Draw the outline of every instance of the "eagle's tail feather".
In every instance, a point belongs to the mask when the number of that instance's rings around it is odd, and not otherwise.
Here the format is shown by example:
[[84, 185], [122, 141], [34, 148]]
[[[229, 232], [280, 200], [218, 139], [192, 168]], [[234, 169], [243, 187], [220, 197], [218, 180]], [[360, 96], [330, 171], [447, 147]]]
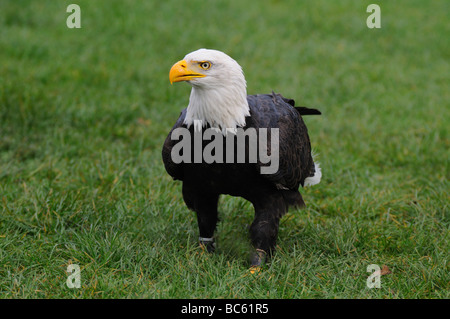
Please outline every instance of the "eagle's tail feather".
[[320, 165], [319, 163], [314, 163], [314, 175], [306, 178], [304, 182], [304, 187], [315, 185], [319, 183], [321, 179], [322, 175]]

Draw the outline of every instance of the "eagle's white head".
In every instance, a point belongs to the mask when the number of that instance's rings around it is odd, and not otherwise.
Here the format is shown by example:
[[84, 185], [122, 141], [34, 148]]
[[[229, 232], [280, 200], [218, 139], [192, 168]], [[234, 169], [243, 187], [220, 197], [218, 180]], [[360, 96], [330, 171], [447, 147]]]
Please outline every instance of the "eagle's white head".
[[170, 79], [171, 83], [175, 82], [186, 81], [192, 86], [192, 89], [185, 119], [185, 123], [188, 127], [194, 123], [194, 120], [200, 120], [204, 127], [208, 122], [212, 128], [220, 128], [225, 134], [226, 129], [234, 130], [238, 127], [245, 126], [245, 117], [250, 115], [247, 99], [246, 84], [245, 78], [241, 67], [236, 61], [221, 51], [205, 49], [200, 49], [186, 55], [184, 59], [174, 64], [170, 71]]

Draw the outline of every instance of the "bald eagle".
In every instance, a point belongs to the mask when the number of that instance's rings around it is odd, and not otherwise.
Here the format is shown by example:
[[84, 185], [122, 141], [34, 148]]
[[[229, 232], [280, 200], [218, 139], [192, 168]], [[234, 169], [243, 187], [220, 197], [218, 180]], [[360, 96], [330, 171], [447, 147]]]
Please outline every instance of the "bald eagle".
[[[165, 141], [162, 152], [163, 161], [167, 172], [173, 179], [182, 181], [182, 194], [187, 207], [197, 213], [200, 245], [211, 252], [215, 249], [214, 233], [218, 219], [217, 209], [219, 196], [225, 194], [241, 197], [251, 202], [255, 211], [255, 216], [250, 228], [251, 241], [254, 248], [251, 259], [252, 266], [259, 267], [275, 250], [280, 218], [285, 214], [290, 206], [301, 207], [305, 205], [298, 187], [318, 184], [321, 178], [321, 169], [313, 160], [308, 132], [301, 115], [320, 114], [318, 110], [295, 106], [294, 101], [273, 92], [269, 94], [247, 95], [245, 78], [241, 67], [236, 61], [224, 53], [216, 50], [201, 49], [185, 55], [184, 59], [174, 64], [169, 73], [170, 82], [187, 81], [192, 87], [188, 106], [182, 112]], [[228, 139], [238, 143], [237, 129], [249, 130], [254, 129], [260, 138], [262, 129], [276, 129], [278, 140], [267, 139], [267, 154], [272, 154], [276, 146], [278, 151], [278, 166], [276, 171], [270, 174], [262, 174], [261, 168], [268, 165], [259, 158], [256, 162], [249, 159], [252, 146], [248, 136], [244, 139], [245, 161], [238, 161], [236, 153], [239, 146], [235, 144], [230, 148], [225, 147]], [[181, 129], [193, 135], [213, 128], [219, 133], [214, 135], [214, 143], [224, 149], [217, 162], [194, 161], [195, 154], [182, 154], [184, 161], [174, 160], [174, 153], [180, 152], [180, 148], [175, 149], [181, 138], [173, 133]], [[194, 138], [183, 142], [191, 145], [180, 153], [195, 150]], [[204, 151], [213, 138], [203, 139], [199, 151]]]

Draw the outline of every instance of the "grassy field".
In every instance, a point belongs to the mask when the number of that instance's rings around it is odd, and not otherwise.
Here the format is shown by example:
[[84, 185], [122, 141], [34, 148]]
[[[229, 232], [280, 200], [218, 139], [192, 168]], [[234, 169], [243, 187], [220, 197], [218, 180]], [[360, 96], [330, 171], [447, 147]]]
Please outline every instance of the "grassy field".
[[[61, 1], [1, 0], [0, 13], [0, 298], [449, 298], [449, 154], [450, 92], [449, 1], [377, 1], [381, 8], [381, 30], [366, 27], [368, 1], [188, 1]], [[321, 109], [323, 116], [305, 118], [313, 146], [323, 167], [322, 183], [301, 191], [308, 208], [290, 212], [281, 220], [277, 254], [259, 275], [248, 274], [249, 241], [247, 228], [253, 219], [253, 207], [243, 199], [224, 196], [220, 202], [220, 222], [217, 234], [218, 252], [211, 256], [198, 249], [196, 216], [183, 205], [180, 182], [173, 182], [164, 170], [160, 152], [164, 139], [187, 102], [190, 88], [187, 84], [169, 85], [169, 68], [186, 54], [201, 47], [223, 50], [239, 61], [246, 74], [249, 94], [279, 92], [303, 105]], [[381, 277], [381, 289], [366, 288], [369, 264], [387, 265], [392, 273]], [[72, 2], [81, 5], [81, 29], [68, 29], [66, 7]], [[69, 289], [66, 284], [68, 264], [81, 266], [81, 288]]]

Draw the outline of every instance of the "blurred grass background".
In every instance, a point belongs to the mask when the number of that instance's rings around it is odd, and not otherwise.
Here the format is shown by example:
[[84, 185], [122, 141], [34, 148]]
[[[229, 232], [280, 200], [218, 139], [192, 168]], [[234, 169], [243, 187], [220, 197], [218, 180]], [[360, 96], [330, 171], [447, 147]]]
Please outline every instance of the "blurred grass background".
[[[373, 1], [198, 1], [62, 1], [0, 0], [0, 298], [424, 298], [449, 298], [449, 221], [448, 192], [450, 69], [448, 1], [377, 1], [381, 8], [382, 29], [367, 29], [367, 6]], [[235, 58], [245, 70], [249, 94], [279, 92], [300, 104], [321, 109], [323, 116], [306, 118], [312, 143], [324, 170], [321, 184], [301, 191], [308, 208], [288, 213], [281, 221], [277, 255], [259, 276], [248, 276], [248, 249], [247, 226], [252, 222], [253, 208], [244, 200], [225, 196], [221, 199], [217, 255], [203, 255], [197, 247], [197, 228], [195, 215], [187, 210], [182, 200], [180, 183], [173, 182], [164, 170], [160, 154], [163, 141], [188, 99], [190, 86], [168, 84], [169, 68], [187, 53], [203, 47], [221, 50]], [[382, 289], [367, 289], [368, 264], [388, 265], [393, 273], [382, 277]], [[80, 264], [82, 288], [70, 290], [66, 285], [68, 264]], [[68, 29], [66, 7], [73, 2], [81, 7], [81, 29]]]

